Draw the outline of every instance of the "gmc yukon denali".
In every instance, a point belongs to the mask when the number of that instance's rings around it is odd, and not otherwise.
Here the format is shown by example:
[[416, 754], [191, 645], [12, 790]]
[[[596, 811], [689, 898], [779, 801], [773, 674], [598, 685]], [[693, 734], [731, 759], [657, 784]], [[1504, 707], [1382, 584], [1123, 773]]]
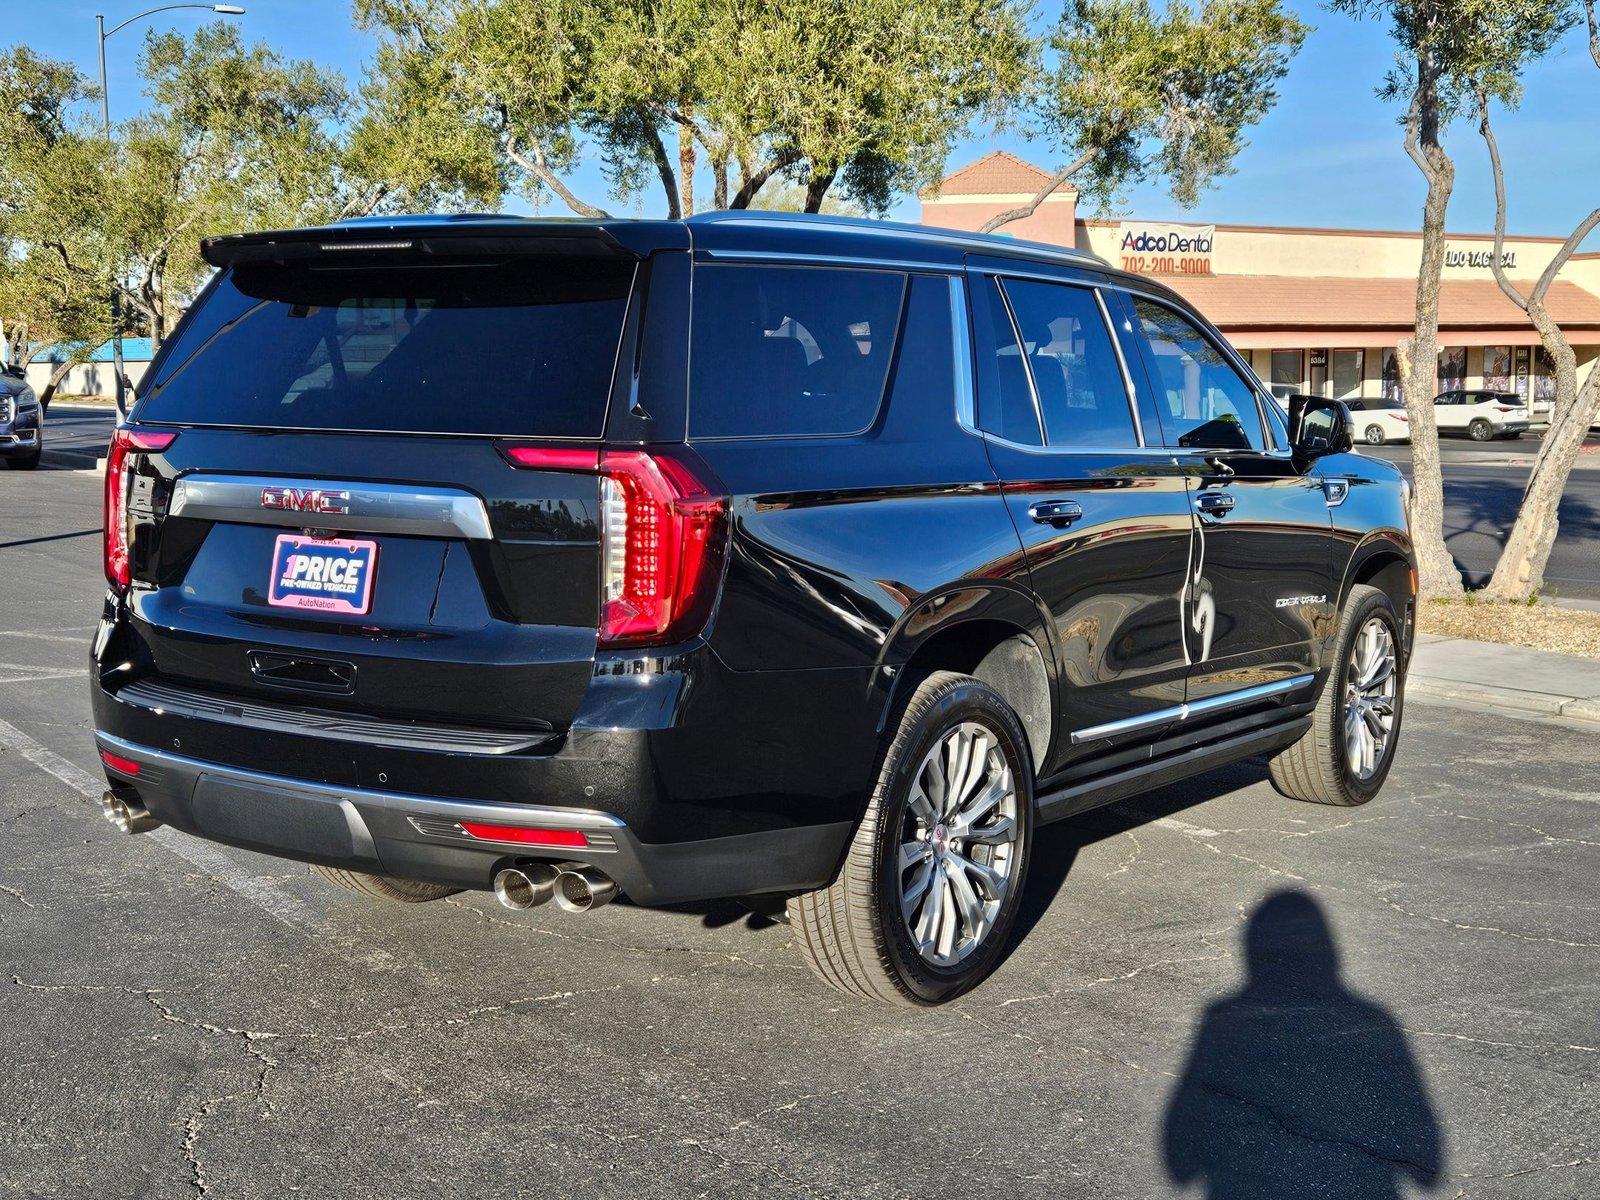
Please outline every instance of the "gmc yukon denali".
[[105, 611], [93, 643], [92, 691], [108, 818], [134, 833], [165, 824], [196, 836], [302, 861], [353, 891], [404, 903], [491, 888], [506, 906], [592, 909], [619, 895], [640, 906], [763, 895], [785, 904], [799, 950], [827, 984], [862, 997], [920, 1005], [945, 1001], [980, 982], [1006, 950], [1038, 827], [1241, 758], [1262, 756], [1277, 790], [1298, 800], [1356, 806], [1378, 793], [1396, 753], [1415, 593], [1406, 486], [1392, 466], [1352, 453], [1348, 415], [1338, 402], [1298, 396], [1286, 415], [1208, 322], [1168, 288], [1061, 247], [855, 220], [727, 212], [683, 221], [417, 217], [211, 238], [204, 252], [218, 272], [157, 356], [109, 450], [105, 484]]

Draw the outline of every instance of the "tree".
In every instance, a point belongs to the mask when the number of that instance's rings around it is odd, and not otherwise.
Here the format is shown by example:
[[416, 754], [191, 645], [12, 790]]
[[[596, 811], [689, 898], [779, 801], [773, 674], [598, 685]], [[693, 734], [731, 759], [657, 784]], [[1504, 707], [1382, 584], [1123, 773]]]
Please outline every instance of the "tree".
[[[1518, 514], [1485, 592], [1492, 599], [1527, 602], [1542, 588], [1544, 571], [1558, 531], [1560, 500], [1579, 451], [1600, 406], [1600, 364], [1591, 367], [1580, 390], [1577, 380], [1576, 357], [1568, 339], [1545, 305], [1549, 289], [1566, 263], [1600, 223], [1600, 207], [1590, 212], [1575, 227], [1525, 294], [1507, 278], [1502, 259], [1507, 213], [1505, 179], [1497, 139], [1491, 124], [1489, 94], [1481, 88], [1477, 94], [1479, 126], [1490, 160], [1496, 200], [1495, 241], [1491, 267], [1500, 289], [1529, 316], [1555, 366], [1555, 392], [1550, 422], [1527, 480]], [[1596, 65], [1600, 67], [1600, 40], [1595, 33], [1594, 0], [1587, 0], [1591, 46]]]
[[836, 183], [870, 210], [885, 209], [895, 193], [937, 180], [953, 140], [977, 113], [998, 111], [1021, 83], [1032, 48], [1020, 0], [792, 0], [782, 5], [746, 0], [357, 0], [357, 20], [380, 34], [376, 87], [425, 99], [420, 127], [433, 135], [426, 144], [468, 145], [471, 170], [482, 177], [495, 169], [536, 196], [551, 192], [580, 216], [606, 216], [606, 209], [575, 194], [566, 177], [585, 155], [599, 157], [610, 195], [628, 204], [659, 187], [667, 216], [687, 215], [695, 206], [697, 165], [710, 168], [714, 205], [746, 208], [769, 179], [785, 178], [805, 188], [807, 210], [817, 211]]
[[1247, 129], [1260, 121], [1277, 101], [1276, 88], [1309, 28], [1272, 0], [1201, 0], [1198, 9], [1176, 0], [1159, 13], [1149, 0], [1070, 0], [1049, 40], [1055, 65], [1040, 76], [1033, 107], [1036, 124], [1054, 138], [1069, 160], [1031, 199], [985, 223], [985, 233], [1032, 214], [1051, 193], [1069, 181], [1099, 202], [1109, 202], [1124, 186], [1154, 177], [1166, 178], [1177, 201], [1190, 206], [1213, 177], [1230, 173]]
[[1512, 105], [1518, 97], [1518, 79], [1525, 64], [1544, 53], [1574, 18], [1569, 0], [1330, 0], [1330, 7], [1358, 18], [1386, 16], [1399, 58], [1379, 94], [1404, 104], [1404, 149], [1426, 182], [1414, 331], [1397, 349], [1412, 446], [1413, 492], [1411, 523], [1422, 594], [1432, 596], [1460, 596], [1462, 578], [1443, 539], [1443, 485], [1433, 404], [1436, 385], [1440, 285], [1445, 253], [1445, 220], [1455, 176], [1454, 164], [1442, 143], [1443, 132], [1476, 93]]

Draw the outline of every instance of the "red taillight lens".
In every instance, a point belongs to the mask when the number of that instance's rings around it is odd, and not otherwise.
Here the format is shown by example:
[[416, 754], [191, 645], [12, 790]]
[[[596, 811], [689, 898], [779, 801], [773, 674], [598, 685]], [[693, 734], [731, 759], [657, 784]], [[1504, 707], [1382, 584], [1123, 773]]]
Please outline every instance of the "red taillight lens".
[[102, 750], [100, 755], [105, 766], [116, 772], [130, 776], [138, 776], [141, 767], [136, 761]]
[[602, 612], [599, 633], [603, 645], [635, 645], [668, 642], [689, 634], [695, 621], [703, 621], [720, 563], [726, 499], [711, 492], [681, 460], [644, 451], [608, 451], [602, 455]]
[[499, 450], [513, 466], [530, 469], [596, 472], [601, 476], [602, 605], [598, 631], [601, 646], [635, 646], [667, 643], [692, 635], [705, 621], [717, 583], [725, 540], [726, 497], [702, 479], [682, 456], [646, 450], [596, 450], [502, 443]]
[[114, 430], [108, 449], [104, 486], [103, 525], [103, 561], [106, 580], [118, 592], [124, 591], [131, 581], [127, 511], [128, 489], [128, 462], [130, 454], [165, 450], [176, 438], [177, 432], [145, 429], [134, 426], [121, 426]]
[[587, 846], [587, 837], [582, 831], [524, 827], [463, 821], [460, 826], [471, 837], [486, 840], [534, 845], [583, 848]]

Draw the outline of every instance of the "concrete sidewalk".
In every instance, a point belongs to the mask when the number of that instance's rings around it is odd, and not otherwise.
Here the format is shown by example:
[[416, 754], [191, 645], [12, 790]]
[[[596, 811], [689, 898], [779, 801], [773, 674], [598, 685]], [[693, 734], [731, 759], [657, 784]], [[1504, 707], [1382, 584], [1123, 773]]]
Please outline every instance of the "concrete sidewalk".
[[1407, 695], [1473, 703], [1508, 710], [1600, 724], [1600, 660], [1451, 637], [1419, 633], [1406, 681]]

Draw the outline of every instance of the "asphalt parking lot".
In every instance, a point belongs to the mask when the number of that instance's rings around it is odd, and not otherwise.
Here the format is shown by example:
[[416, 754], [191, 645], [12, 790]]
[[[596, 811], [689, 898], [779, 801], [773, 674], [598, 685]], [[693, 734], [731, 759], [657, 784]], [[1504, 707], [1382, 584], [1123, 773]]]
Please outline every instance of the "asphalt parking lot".
[[1396, 770], [1383, 796], [1362, 810], [1325, 809], [1280, 799], [1250, 763], [1049, 829], [1037, 844], [1026, 909], [1011, 957], [982, 989], [937, 1012], [858, 1007], [814, 982], [792, 951], [788, 928], [727, 905], [652, 912], [617, 904], [588, 916], [505, 912], [484, 894], [419, 906], [382, 905], [332, 888], [296, 865], [210, 846], [171, 832], [125, 838], [100, 818], [85, 680], [86, 642], [100, 605], [98, 478], [50, 468], [0, 475], [0, 1145], [0, 1196], [613, 1196], [1156, 1197], [1592, 1197], [1600, 1194], [1600, 751], [1591, 732], [1479, 710], [1412, 703]]

